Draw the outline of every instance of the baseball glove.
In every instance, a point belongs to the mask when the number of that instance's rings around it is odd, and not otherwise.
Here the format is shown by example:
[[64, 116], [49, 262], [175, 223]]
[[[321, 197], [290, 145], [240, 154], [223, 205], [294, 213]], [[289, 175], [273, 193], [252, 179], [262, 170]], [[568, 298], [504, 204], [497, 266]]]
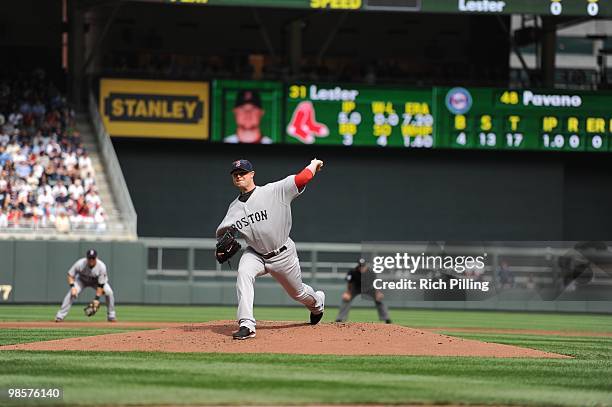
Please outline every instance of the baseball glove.
[[91, 301], [84, 309], [84, 312], [86, 316], [90, 317], [96, 314], [100, 306], [100, 303], [95, 301]]
[[215, 255], [218, 262], [222, 264], [227, 261], [240, 250], [241, 246], [236, 239], [237, 229], [233, 226], [225, 232], [219, 239], [216, 245], [216, 251]]

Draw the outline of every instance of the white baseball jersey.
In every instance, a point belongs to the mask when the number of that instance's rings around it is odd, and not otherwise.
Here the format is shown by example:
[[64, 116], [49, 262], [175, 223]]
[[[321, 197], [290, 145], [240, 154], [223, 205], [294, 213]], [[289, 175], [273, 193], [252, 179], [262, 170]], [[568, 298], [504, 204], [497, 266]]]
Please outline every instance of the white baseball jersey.
[[81, 258], [75, 262], [68, 272], [69, 275], [74, 278], [78, 278], [85, 283], [96, 283], [102, 285], [106, 284], [108, 280], [106, 265], [99, 259], [97, 259], [96, 264], [93, 268], [90, 268], [86, 258]]
[[242, 237], [246, 240], [247, 244], [260, 254], [265, 254], [280, 248], [287, 243], [292, 224], [291, 205], [292, 200], [303, 192], [304, 188], [300, 191], [295, 184], [295, 175], [290, 175], [282, 180], [261, 186], [257, 186], [246, 202], [241, 202], [238, 197], [230, 205], [224, 219], [216, 230], [217, 237], [221, 236], [228, 228], [234, 225]]

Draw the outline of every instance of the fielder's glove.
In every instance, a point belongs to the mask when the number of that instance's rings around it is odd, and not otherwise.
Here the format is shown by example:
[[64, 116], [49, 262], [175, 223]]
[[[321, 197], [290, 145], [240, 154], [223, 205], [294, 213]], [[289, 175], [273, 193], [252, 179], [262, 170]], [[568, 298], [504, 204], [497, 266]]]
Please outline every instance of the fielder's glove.
[[216, 245], [216, 251], [215, 255], [218, 262], [222, 264], [227, 261], [240, 250], [241, 246], [238, 242], [235, 237], [237, 234], [237, 229], [233, 226], [225, 232], [219, 239]]
[[86, 316], [90, 317], [96, 314], [100, 306], [100, 302], [95, 300], [91, 302], [84, 308], [84, 312]]

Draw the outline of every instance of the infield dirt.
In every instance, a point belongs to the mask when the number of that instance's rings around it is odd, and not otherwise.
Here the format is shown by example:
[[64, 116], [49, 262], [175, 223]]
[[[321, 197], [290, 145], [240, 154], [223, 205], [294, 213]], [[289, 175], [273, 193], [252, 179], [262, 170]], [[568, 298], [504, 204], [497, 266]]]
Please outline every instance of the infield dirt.
[[[400, 326], [375, 323], [325, 323], [314, 326], [304, 323], [268, 321], [258, 322], [257, 338], [241, 341], [233, 340], [231, 334], [236, 328], [236, 321], [216, 321], [202, 324], [165, 324], [159, 329], [155, 329], [12, 345], [0, 346], [0, 350], [42, 350], [57, 351], [61, 350], [179, 352], [244, 353], [322, 354], [329, 355], [390, 355], [445, 356], [508, 357], [547, 358], [569, 358], [568, 356], [521, 347], [458, 338], [427, 331]], [[140, 328], [154, 327], [143, 324]], [[21, 323], [21, 327], [26, 328], [27, 324]], [[50, 328], [58, 325], [49, 324]], [[66, 324], [73, 327], [77, 324]]]

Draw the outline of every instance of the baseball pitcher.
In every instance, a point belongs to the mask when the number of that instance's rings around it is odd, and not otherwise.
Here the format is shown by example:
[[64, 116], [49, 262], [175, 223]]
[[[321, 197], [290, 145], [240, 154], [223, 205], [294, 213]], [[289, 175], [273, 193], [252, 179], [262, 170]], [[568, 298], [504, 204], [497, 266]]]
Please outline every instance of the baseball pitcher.
[[251, 163], [247, 160], [238, 160], [234, 162], [230, 171], [234, 185], [239, 189], [240, 195], [231, 203], [223, 220], [217, 229], [216, 234], [218, 241], [216, 252], [217, 260], [221, 263], [226, 261], [239, 250], [240, 246], [234, 237], [240, 236], [245, 239], [248, 245], [239, 262], [236, 287], [238, 303], [237, 318], [240, 329], [233, 334], [233, 339], [246, 339], [255, 337], [256, 323], [253, 313], [254, 289], [255, 278], [268, 273], [273, 276], [293, 299], [301, 303], [310, 310], [310, 323], [314, 325], [320, 321], [323, 315], [325, 298], [323, 291], [315, 291], [308, 285], [303, 283], [295, 244], [289, 236], [292, 224], [291, 202], [304, 191], [306, 185], [323, 166], [323, 162], [315, 158], [311, 163], [296, 175], [291, 175], [279, 181], [256, 187], [254, 180], [255, 172]]
[[87, 316], [92, 316], [96, 313], [100, 306], [100, 296], [105, 295], [107, 307], [107, 320], [110, 322], [116, 322], [116, 316], [114, 302], [114, 293], [108, 281], [107, 269], [105, 263], [98, 259], [96, 250], [90, 249], [86, 252], [86, 257], [80, 259], [75, 262], [68, 272], [67, 278], [70, 289], [64, 299], [60, 309], [56, 315], [55, 322], [62, 322], [68, 313], [74, 301], [85, 287], [90, 287], [96, 290], [96, 295], [94, 299], [84, 310]]

